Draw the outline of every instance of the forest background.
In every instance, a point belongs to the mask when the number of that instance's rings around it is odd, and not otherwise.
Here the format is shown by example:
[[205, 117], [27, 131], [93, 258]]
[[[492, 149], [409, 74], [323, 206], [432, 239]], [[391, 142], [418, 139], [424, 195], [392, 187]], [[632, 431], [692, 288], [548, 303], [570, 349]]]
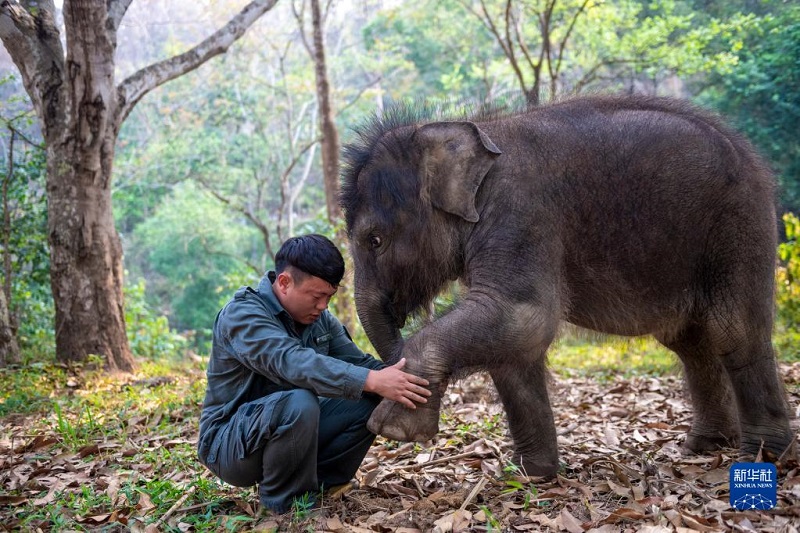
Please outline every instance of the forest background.
[[[117, 139], [112, 184], [114, 221], [124, 248], [125, 312], [129, 342], [136, 357], [151, 357], [190, 350], [205, 355], [215, 313], [239, 285], [253, 285], [272, 264], [274, 252], [288, 235], [313, 231], [333, 236], [346, 252], [338, 215], [326, 204], [336, 192], [325, 188], [322, 156], [326, 142], [348, 142], [354, 127], [395, 103], [435, 102], [462, 105], [504, 102], [522, 96], [535, 106], [569, 95], [608, 91], [678, 96], [716, 110], [754, 141], [776, 171], [780, 185], [780, 206], [784, 213], [800, 211], [800, 138], [796, 135], [800, 104], [800, 5], [785, 0], [662, 0], [419, 1], [331, 1], [322, 6], [327, 79], [335, 131], [324, 134], [308, 5], [298, 0], [276, 3], [227, 53], [145, 95], [123, 123]], [[24, 364], [55, 359], [54, 319], [47, 226], [46, 163], [41, 129], [14, 63], [0, 49], [0, 168], [4, 168], [2, 194], [3, 288], [10, 322], [21, 350], [11, 360]], [[116, 75], [119, 80], [144, 66], [185, 51], [232, 17], [245, 2], [171, 2], [139, 0], [132, 3], [117, 32]], [[790, 229], [779, 274], [780, 316], [786, 326], [796, 326], [798, 308]], [[338, 302], [349, 325], [364, 339], [345, 302]]]
[[[651, 339], [589, 339], [568, 327], [547, 355], [555, 374], [552, 393], [565, 471], [549, 485], [523, 478], [513, 466], [501, 408], [484, 376], [450, 385], [439, 437], [433, 443], [400, 445], [379, 438], [357, 476], [363, 489], [328, 507], [329, 514], [314, 523], [302, 504], [276, 522], [256, 517], [252, 492], [218, 483], [196, 459], [195, 444], [211, 328], [216, 313], [238, 287], [253, 284], [272, 266], [275, 252], [286, 237], [311, 231], [327, 234], [348, 253], [336, 202], [339, 147], [353, 138], [353, 128], [395, 105], [433, 104], [452, 109], [484, 105], [542, 105], [575, 94], [615, 92], [676, 96], [717, 111], [752, 140], [777, 174], [781, 234], [776, 271], [776, 347], [792, 408], [800, 413], [800, 279], [800, 115], [800, 4], [791, 0], [287, 0], [80, 0], [65, 14], [50, 0], [0, 1], [0, 166], [2, 217], [0, 224], [0, 530], [229, 531], [256, 525], [263, 530], [396, 531], [502, 530], [617, 531], [619, 524], [712, 531], [736, 526], [744, 530], [779, 531], [800, 522], [800, 470], [795, 463], [781, 470], [780, 506], [771, 512], [731, 512], [725, 486], [734, 451], [703, 458], [685, 458], [676, 449], [692, 418], [671, 355]], [[67, 114], [88, 111], [87, 132], [114, 105], [122, 111], [103, 139], [105, 154], [113, 154], [113, 169], [96, 198], [113, 206], [113, 218], [92, 217], [90, 201], [76, 209], [62, 193], [90, 182], [75, 171], [82, 161], [59, 152], [64, 145], [84, 149], [90, 142], [47, 143]], [[96, 99], [77, 111], [52, 95], [89, 78], [65, 60], [106, 42], [105, 54], [93, 55], [122, 90], [105, 102]], [[81, 240], [112, 257], [118, 235], [120, 276], [109, 283], [107, 265], [82, 277], [63, 236]], [[332, 303], [362, 348], [371, 349], [354, 312], [349, 279]], [[48, 56], [62, 72], [29, 62], [21, 72], [14, 63]], [[436, 311], [445, 312], [455, 295], [439, 297]], [[92, 236], [68, 225], [94, 223]], [[88, 308], [82, 324], [62, 326]], [[91, 19], [108, 8], [107, 25]], [[122, 337], [104, 333], [124, 324]], [[90, 350], [101, 336], [104, 349]], [[59, 59], [58, 46], [72, 51]]]

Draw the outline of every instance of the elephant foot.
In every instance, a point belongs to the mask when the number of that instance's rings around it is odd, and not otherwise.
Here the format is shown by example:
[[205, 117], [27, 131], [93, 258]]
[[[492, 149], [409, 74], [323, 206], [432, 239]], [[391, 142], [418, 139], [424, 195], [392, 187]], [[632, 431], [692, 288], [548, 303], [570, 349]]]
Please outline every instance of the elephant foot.
[[409, 409], [394, 401], [383, 400], [373, 412], [367, 424], [367, 430], [393, 440], [412, 442], [422, 442], [432, 439], [438, 432], [439, 410], [421, 406], [416, 409]]
[[792, 457], [797, 457], [797, 448], [794, 435], [791, 430], [781, 431], [773, 431], [763, 430], [756, 433], [744, 432], [741, 442], [740, 453], [750, 456], [756, 456], [760, 453], [766, 458], [774, 459]]
[[513, 461], [521, 470], [526, 476], [533, 477], [541, 477], [547, 479], [551, 479], [556, 477], [559, 468], [558, 457], [557, 453], [550, 457], [544, 457], [540, 455], [535, 456], [525, 455], [526, 456], [515, 455]]
[[682, 446], [683, 450], [689, 454], [702, 454], [715, 451], [726, 448], [737, 448], [739, 440], [738, 435], [726, 435], [719, 433], [711, 435], [703, 435], [690, 432]]

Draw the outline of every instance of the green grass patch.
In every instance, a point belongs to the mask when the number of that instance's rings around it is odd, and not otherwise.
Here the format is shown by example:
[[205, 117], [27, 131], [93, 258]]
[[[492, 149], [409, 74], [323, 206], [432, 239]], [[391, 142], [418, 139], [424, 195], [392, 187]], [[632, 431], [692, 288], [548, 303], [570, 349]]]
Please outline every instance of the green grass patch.
[[[567, 330], [551, 347], [548, 353], [549, 366], [558, 374], [565, 376], [594, 376], [600, 379], [608, 379], [620, 376], [647, 375], [673, 375], [681, 372], [681, 364], [676, 355], [653, 338], [648, 336], [638, 337], [624, 337], [601, 335], [588, 332]], [[800, 332], [779, 325], [773, 336], [773, 344], [778, 360], [785, 363], [800, 362]]]
[[679, 372], [680, 367], [675, 354], [650, 337], [631, 337], [599, 336], [592, 335], [593, 339], [587, 339], [584, 333], [566, 332], [551, 347], [548, 353], [549, 366], [558, 374], [566, 377], [573, 376], [594, 376], [600, 379], [608, 379], [620, 376], [647, 375], [667, 375]]
[[66, 367], [52, 364], [36, 363], [28, 366], [7, 368], [0, 369], [0, 418], [13, 414], [22, 414], [33, 413], [50, 407], [51, 402], [50, 395], [57, 394], [60, 389], [66, 386], [69, 377]]
[[[141, 361], [137, 374], [111, 376], [98, 371], [47, 364], [5, 370], [0, 385], [0, 427], [9, 434], [10, 449], [0, 447], [12, 466], [0, 474], [0, 480], [6, 488], [0, 501], [0, 515], [12, 530], [90, 531], [121, 526], [142, 529], [163, 515], [185, 495], [184, 507], [198, 506], [198, 510], [185, 518], [195, 531], [221, 531], [231, 518], [247, 520], [233, 502], [252, 498], [252, 491], [230, 487], [208, 478], [209, 474], [196, 458], [196, 436], [201, 404], [205, 390], [205, 364], [201, 361]], [[180, 531], [176, 526], [159, 524], [161, 531]], [[30, 477], [24, 484], [13, 481]]]

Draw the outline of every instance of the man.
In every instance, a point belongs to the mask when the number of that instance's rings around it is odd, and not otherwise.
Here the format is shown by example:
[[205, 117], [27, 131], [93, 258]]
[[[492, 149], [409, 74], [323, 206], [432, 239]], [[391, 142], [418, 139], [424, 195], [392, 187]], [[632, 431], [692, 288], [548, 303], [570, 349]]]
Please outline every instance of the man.
[[402, 371], [405, 359], [390, 367], [359, 350], [340, 323], [326, 308], [344, 274], [344, 260], [334, 244], [321, 235], [307, 235], [288, 239], [275, 257], [275, 271], [265, 274], [256, 290], [246, 287], [239, 289], [217, 316], [213, 331], [213, 345], [207, 371], [207, 390], [200, 421], [198, 452], [200, 460], [222, 480], [236, 486], [258, 485], [261, 505], [280, 514], [290, 509], [295, 498], [308, 493], [312, 500], [321, 488], [349, 483], [376, 436], [366, 429], [366, 421], [382, 397], [399, 402], [412, 409], [430, 395], [427, 381]]

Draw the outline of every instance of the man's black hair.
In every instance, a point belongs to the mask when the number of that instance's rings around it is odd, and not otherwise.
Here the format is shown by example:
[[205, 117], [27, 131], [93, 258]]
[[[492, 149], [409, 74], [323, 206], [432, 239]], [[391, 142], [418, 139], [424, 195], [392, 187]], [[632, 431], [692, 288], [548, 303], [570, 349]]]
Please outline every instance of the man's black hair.
[[324, 236], [317, 234], [309, 234], [290, 238], [283, 243], [275, 258], [275, 268], [276, 274], [280, 274], [288, 267], [292, 267], [300, 272], [320, 278], [336, 288], [343, 277], [345, 268], [343, 257], [334, 243]]

